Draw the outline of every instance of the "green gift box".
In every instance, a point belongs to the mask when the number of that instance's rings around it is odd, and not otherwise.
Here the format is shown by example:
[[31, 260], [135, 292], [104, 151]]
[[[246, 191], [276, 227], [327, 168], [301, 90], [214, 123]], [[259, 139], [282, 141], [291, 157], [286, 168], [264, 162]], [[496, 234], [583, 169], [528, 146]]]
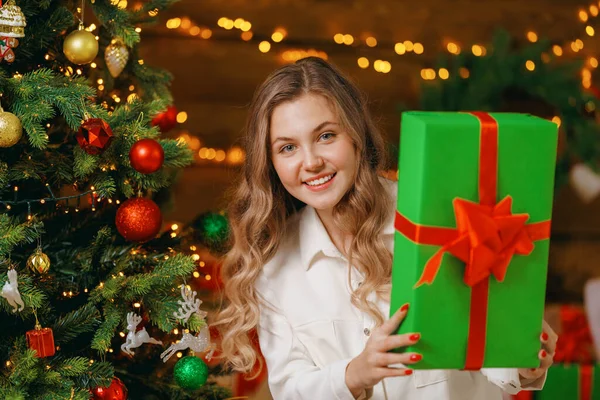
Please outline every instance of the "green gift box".
[[543, 390], [535, 393], [534, 398], [538, 400], [600, 400], [600, 369], [592, 365], [562, 364], [558, 364], [550, 367], [548, 371], [547, 378]]
[[540, 335], [542, 330], [558, 133], [556, 123], [528, 115], [511, 113], [407, 112], [402, 115], [399, 163], [398, 191], [390, 315], [406, 303], [410, 304], [409, 313], [396, 333], [419, 332], [422, 338], [415, 345], [396, 350], [422, 353], [423, 360], [411, 366], [417, 369], [533, 368], [539, 366]]

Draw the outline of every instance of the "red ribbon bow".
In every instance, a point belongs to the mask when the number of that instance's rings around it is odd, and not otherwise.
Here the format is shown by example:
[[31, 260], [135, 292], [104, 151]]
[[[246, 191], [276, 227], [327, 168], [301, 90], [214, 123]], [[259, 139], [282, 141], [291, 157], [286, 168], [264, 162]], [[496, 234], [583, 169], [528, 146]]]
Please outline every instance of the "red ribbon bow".
[[514, 254], [530, 255], [534, 247], [532, 240], [525, 225], [529, 217], [527, 213], [513, 215], [511, 210], [512, 198], [508, 196], [494, 207], [485, 206], [458, 198], [454, 200], [454, 207], [457, 224], [458, 237], [445, 245], [428, 261], [420, 280], [416, 283], [417, 287], [425, 283], [432, 284], [440, 267], [443, 254], [448, 252], [467, 264], [463, 281], [471, 287], [486, 279], [492, 274], [500, 283], [504, 280], [509, 264]]
[[464, 282], [472, 288], [470, 312], [469, 332], [465, 370], [479, 370], [484, 364], [489, 277], [492, 274], [500, 283], [504, 280], [509, 265], [514, 254], [529, 255], [534, 247], [533, 241], [550, 238], [550, 220], [526, 225], [529, 214], [512, 214], [512, 199], [509, 195], [497, 204], [498, 126], [496, 120], [487, 113], [479, 112], [471, 112], [480, 122], [479, 193], [479, 204], [458, 198], [453, 201], [457, 229], [431, 226], [418, 225], [396, 212], [395, 228], [402, 234], [415, 243], [443, 246], [426, 263], [421, 277], [414, 287], [433, 283], [441, 265], [443, 255], [448, 252], [466, 263]]
[[554, 362], [568, 363], [590, 364], [594, 361], [593, 350], [593, 343], [590, 330], [586, 316], [583, 310], [577, 307], [567, 306], [562, 306], [560, 310], [561, 329], [554, 358]]

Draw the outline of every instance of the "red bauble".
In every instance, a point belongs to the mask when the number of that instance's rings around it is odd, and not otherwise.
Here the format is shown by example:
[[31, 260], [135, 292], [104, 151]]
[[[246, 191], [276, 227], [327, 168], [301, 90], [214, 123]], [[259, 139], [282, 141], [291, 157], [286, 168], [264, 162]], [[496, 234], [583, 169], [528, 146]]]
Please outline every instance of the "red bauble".
[[52, 356], [55, 354], [55, 349], [53, 336], [53, 332], [51, 328], [42, 328], [41, 326], [37, 325], [34, 330], [26, 331], [26, 337], [28, 348], [36, 351], [36, 357], [41, 358]]
[[161, 168], [164, 160], [164, 151], [160, 143], [152, 139], [141, 139], [132, 146], [129, 155], [129, 157], [132, 167], [137, 171], [144, 174], [149, 174], [155, 172]]
[[160, 131], [164, 134], [174, 128], [177, 124], [177, 109], [172, 105], [167, 107], [166, 111], [158, 114], [152, 119], [151, 124], [154, 126], [158, 126]]
[[124, 202], [119, 208], [116, 215], [116, 227], [120, 234], [128, 241], [141, 242], [145, 242], [155, 237], [160, 231], [162, 224], [162, 216], [159, 207], [151, 199], [139, 198], [132, 198]]
[[120, 379], [116, 377], [114, 377], [109, 387], [107, 388], [99, 387], [92, 389], [93, 400], [126, 400], [128, 392], [126, 387]]
[[80, 127], [76, 135], [76, 138], [81, 148], [88, 154], [95, 155], [102, 153], [110, 144], [113, 138], [113, 134], [109, 125], [103, 120], [99, 118], [89, 118]]

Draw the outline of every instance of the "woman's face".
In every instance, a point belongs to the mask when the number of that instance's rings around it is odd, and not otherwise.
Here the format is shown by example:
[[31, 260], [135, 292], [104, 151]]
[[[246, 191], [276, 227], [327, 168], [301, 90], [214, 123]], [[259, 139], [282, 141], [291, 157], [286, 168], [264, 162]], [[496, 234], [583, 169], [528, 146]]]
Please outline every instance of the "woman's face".
[[280, 104], [274, 109], [270, 123], [270, 148], [273, 165], [284, 187], [292, 196], [320, 211], [331, 211], [354, 184], [357, 166], [357, 157], [355, 147], [350, 137], [342, 128], [334, 110], [325, 97], [314, 94], [306, 94], [294, 100]]

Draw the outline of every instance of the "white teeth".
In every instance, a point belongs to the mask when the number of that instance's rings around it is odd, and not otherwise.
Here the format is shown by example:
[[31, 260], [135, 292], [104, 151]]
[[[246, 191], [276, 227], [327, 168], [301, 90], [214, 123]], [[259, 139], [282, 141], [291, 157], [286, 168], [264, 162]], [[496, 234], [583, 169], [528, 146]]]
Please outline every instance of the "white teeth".
[[306, 183], [311, 186], [316, 186], [321, 185], [332, 179], [332, 178], [334, 174], [331, 174], [331, 175], [315, 180], [311, 181], [307, 181]]

